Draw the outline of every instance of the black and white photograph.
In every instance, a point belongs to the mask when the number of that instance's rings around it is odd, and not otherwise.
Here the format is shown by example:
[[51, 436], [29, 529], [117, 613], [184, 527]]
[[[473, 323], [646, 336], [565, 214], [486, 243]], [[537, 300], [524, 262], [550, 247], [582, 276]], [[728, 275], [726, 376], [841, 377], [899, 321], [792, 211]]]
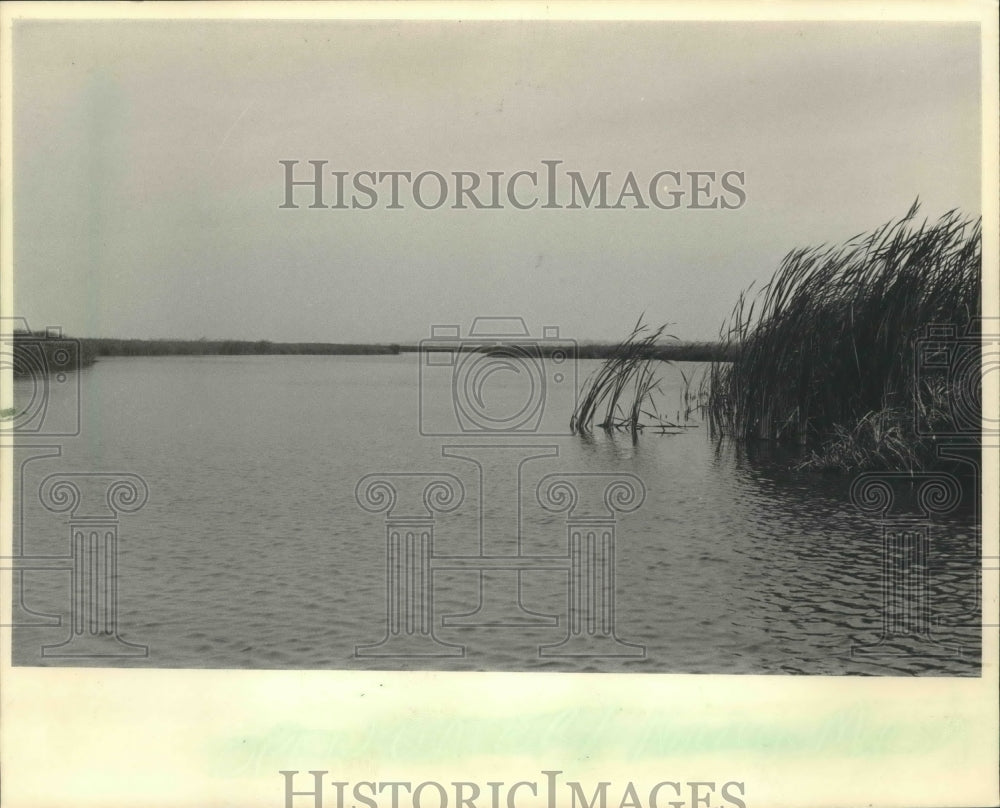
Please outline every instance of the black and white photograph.
[[[997, 796], [997, 473], [1000, 322], [997, 287], [996, 3], [870, 4], [837, 18], [811, 4], [668, 5], [420, 4], [50, 4], [10, 3], [4, 15], [2, 375], [4, 779], [10, 804], [380, 806], [583, 806], [976, 805]], [[152, 780], [112, 783], [113, 761], [72, 764], [62, 786], [29, 781], [26, 773], [104, 742], [157, 768]], [[125, 729], [143, 739], [146, 720], [172, 727], [150, 744], [207, 732], [184, 753], [129, 750]], [[104, 705], [105, 736], [66, 693]], [[282, 704], [304, 725], [249, 718]], [[935, 773], [936, 761], [963, 782], [951, 792]], [[844, 780], [830, 803], [819, 771]], [[56, 749], [31, 761], [19, 739]], [[679, 715], [715, 728], [691, 737]], [[221, 733], [234, 710], [248, 723]], [[52, 712], [36, 724], [25, 704]]]

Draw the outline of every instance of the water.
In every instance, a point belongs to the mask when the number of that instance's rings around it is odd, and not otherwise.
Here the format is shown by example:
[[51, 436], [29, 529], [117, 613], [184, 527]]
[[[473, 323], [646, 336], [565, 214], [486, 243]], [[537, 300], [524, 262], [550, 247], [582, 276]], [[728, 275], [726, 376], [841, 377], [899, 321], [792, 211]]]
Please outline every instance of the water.
[[[25, 437], [19, 446], [14, 544], [33, 559], [68, 555], [69, 515], [43, 509], [37, 493], [44, 478], [56, 472], [127, 472], [143, 478], [150, 494], [143, 508], [119, 517], [118, 629], [121, 640], [148, 647], [148, 656], [51, 657], [41, 653], [70, 635], [71, 575], [65, 562], [23, 572], [21, 623], [58, 615], [62, 625], [22, 625], [14, 631], [14, 664], [237, 668], [523, 670], [709, 673], [886, 674], [979, 675], [978, 542], [972, 518], [963, 509], [932, 522], [927, 584], [899, 590], [906, 613], [891, 611], [895, 633], [869, 654], [884, 632], [883, 547], [880, 525], [851, 505], [848, 478], [791, 473], [714, 446], [696, 418], [682, 434], [543, 438], [528, 433], [512, 439], [421, 437], [420, 417], [430, 426], [454, 422], [452, 372], [435, 367], [420, 396], [416, 355], [376, 357], [185, 357], [104, 359], [79, 374], [82, 434], [62, 441], [62, 456], [48, 458]], [[377, 643], [386, 632], [386, 544], [384, 514], [365, 512], [354, 499], [358, 479], [375, 472], [454, 474], [465, 487], [465, 502], [435, 522], [435, 556], [517, 556], [519, 510], [521, 554], [565, 558], [567, 550], [565, 514], [542, 510], [535, 493], [541, 478], [554, 472], [629, 474], [646, 486], [643, 506], [616, 519], [615, 633], [629, 656], [541, 656], [538, 647], [558, 645], [567, 633], [569, 571], [558, 562], [520, 574], [523, 611], [513, 610], [518, 580], [515, 572], [488, 572], [486, 614], [552, 615], [559, 622], [498, 626], [441, 624], [443, 616], [474, 612], [481, 578], [476, 568], [434, 561], [433, 633], [444, 648], [465, 647], [464, 656], [378, 658], [355, 655], [355, 647]], [[499, 374], [486, 383], [493, 411], [511, 415], [527, 400], [522, 378]], [[663, 409], [672, 417], [680, 405], [681, 377], [665, 369]], [[550, 387], [544, 405], [565, 408], [565, 391]], [[544, 411], [542, 424], [566, 422], [567, 412]], [[926, 619], [915, 608], [925, 601], [933, 626], [925, 637]], [[23, 402], [31, 391], [20, 381], [15, 396]], [[599, 363], [580, 362], [581, 380]]]

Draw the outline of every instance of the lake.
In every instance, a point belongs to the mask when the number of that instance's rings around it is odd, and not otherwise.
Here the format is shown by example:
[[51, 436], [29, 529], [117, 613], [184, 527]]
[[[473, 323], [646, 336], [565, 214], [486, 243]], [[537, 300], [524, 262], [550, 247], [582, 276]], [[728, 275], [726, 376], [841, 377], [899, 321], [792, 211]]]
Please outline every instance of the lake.
[[[60, 441], [23, 435], [16, 454], [15, 544], [25, 556], [13, 651], [15, 664], [214, 668], [406, 669], [719, 673], [980, 675], [979, 549], [975, 520], [967, 506], [929, 519], [903, 507], [887, 560], [880, 519], [852, 505], [849, 476], [793, 473], [779, 463], [745, 457], [711, 440], [696, 411], [678, 434], [542, 436], [536, 430], [567, 426], [572, 404], [571, 377], [550, 375], [543, 390], [506, 371], [483, 379], [484, 400], [455, 382], [453, 369], [436, 365], [421, 376], [416, 353], [393, 356], [283, 356], [107, 358], [78, 373], [81, 434]], [[116, 555], [77, 548], [76, 560], [118, 586], [76, 592], [91, 609], [117, 611], [119, 639], [98, 656], [52, 656], [82, 616], [74, 614], [69, 529], [88, 524], [84, 510], [56, 512], [43, 507], [38, 493], [52, 474], [136, 474], [149, 490], [142, 508], [119, 514]], [[370, 474], [390, 474], [400, 488], [438, 479], [465, 496], [450, 512], [420, 511], [422, 489], [393, 505], [400, 557], [388, 563], [386, 513], [359, 506], [355, 487]], [[681, 421], [682, 373], [696, 378], [702, 365], [663, 366], [662, 413]], [[582, 543], [573, 550], [558, 485], [542, 507], [539, 488], [558, 478], [580, 489], [571, 517], [583, 519]], [[645, 498], [635, 509], [608, 511], [601, 494], [617, 479]], [[519, 426], [511, 436], [475, 430], [489, 411]], [[917, 534], [929, 529], [926, 564], [913, 572]], [[392, 610], [411, 609], [397, 622], [387, 622], [387, 591], [395, 592]], [[395, 630], [402, 656], [378, 642]], [[18, 380], [15, 404], [31, 396], [28, 382]], [[580, 361], [580, 381], [601, 363]], [[453, 398], [472, 396], [463, 413], [456, 413]], [[73, 477], [81, 486], [102, 483], [97, 477]], [[45, 446], [58, 443], [61, 456], [46, 456]], [[425, 431], [457, 431], [455, 436], [421, 435]], [[575, 631], [587, 643], [564, 644]]]

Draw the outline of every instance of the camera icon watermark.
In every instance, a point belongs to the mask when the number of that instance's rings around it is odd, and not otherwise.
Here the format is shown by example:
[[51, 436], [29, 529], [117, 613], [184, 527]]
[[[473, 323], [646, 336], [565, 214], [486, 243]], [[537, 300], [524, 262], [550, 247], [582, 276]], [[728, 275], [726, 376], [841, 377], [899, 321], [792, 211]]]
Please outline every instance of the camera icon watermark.
[[[354, 490], [357, 503], [368, 512], [385, 514], [385, 606], [382, 639], [355, 645], [355, 657], [465, 657], [469, 630], [503, 630], [510, 650], [527, 638], [521, 632], [556, 631], [549, 641], [532, 640], [535, 658], [645, 658], [646, 646], [622, 640], [617, 636], [616, 536], [618, 515], [637, 509], [645, 499], [645, 486], [637, 476], [620, 472], [575, 472], [566, 468], [546, 475], [535, 465], [559, 459], [560, 445], [537, 439], [572, 435], [570, 424], [578, 393], [577, 342], [560, 337], [557, 327], [547, 326], [534, 338], [521, 317], [476, 317], [464, 338], [459, 326], [431, 326], [431, 337], [418, 343], [420, 435], [447, 438], [440, 446], [440, 456], [473, 465], [475, 472], [468, 501], [460, 477], [440, 471], [395, 471], [365, 475]], [[461, 552], [437, 546], [438, 526], [460, 526]], [[536, 601], [541, 588], [555, 599]], [[454, 513], [465, 500], [469, 506], [464, 514]], [[565, 587], [561, 607], [558, 586]]]
[[916, 397], [915, 426], [917, 434], [945, 438], [979, 438], [984, 434], [1000, 434], [1000, 424], [993, 415], [984, 412], [982, 404], [983, 377], [987, 374], [1000, 370], [1000, 320], [976, 318], [963, 329], [951, 323], [926, 326], [914, 342]]
[[64, 337], [59, 327], [50, 327], [43, 331], [31, 331], [25, 318], [0, 318], [0, 368], [11, 368], [14, 377], [15, 407], [0, 418], [0, 435], [13, 434], [37, 437], [70, 437], [80, 434], [81, 419], [79, 370], [82, 366], [82, 346], [79, 340]]
[[464, 339], [458, 325], [432, 325], [431, 337], [419, 342], [419, 414], [420, 434], [425, 436], [524, 435], [552, 436], [569, 434], [569, 414], [574, 410], [578, 389], [576, 341], [560, 338], [558, 326], [544, 326], [540, 337], [532, 337], [521, 317], [476, 317]]

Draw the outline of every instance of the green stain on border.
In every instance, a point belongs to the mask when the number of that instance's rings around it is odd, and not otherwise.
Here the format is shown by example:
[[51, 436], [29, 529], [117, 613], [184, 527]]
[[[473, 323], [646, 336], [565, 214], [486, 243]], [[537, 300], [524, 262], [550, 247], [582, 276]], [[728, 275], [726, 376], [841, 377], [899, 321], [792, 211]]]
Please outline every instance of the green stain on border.
[[313, 766], [331, 768], [343, 763], [374, 760], [409, 764], [439, 760], [453, 761], [483, 757], [529, 757], [536, 760], [579, 760], [600, 758], [636, 761], [700, 755], [733, 754], [864, 758], [929, 753], [963, 745], [968, 740], [961, 723], [952, 716], [930, 717], [878, 717], [871, 709], [851, 708], [812, 718], [773, 719], [737, 718], [713, 722], [672, 720], [669, 716], [618, 710], [570, 709], [524, 716], [394, 718], [327, 729], [289, 721], [274, 725], [260, 732], [215, 739], [205, 757], [215, 768], [221, 764], [234, 776]]

